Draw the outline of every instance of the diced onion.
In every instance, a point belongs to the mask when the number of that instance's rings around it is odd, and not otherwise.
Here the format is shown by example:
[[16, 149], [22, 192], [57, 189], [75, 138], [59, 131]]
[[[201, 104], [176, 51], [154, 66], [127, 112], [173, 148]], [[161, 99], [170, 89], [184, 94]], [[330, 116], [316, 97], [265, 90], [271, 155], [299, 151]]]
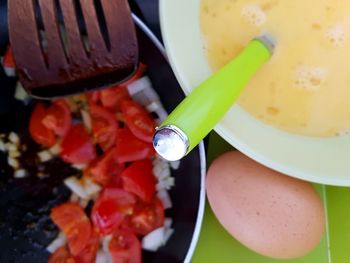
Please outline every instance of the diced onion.
[[158, 154], [154, 159], [153, 162], [153, 166], [155, 166], [162, 165], [164, 161]]
[[79, 196], [74, 193], [72, 193], [69, 200], [71, 200], [69, 201], [75, 203], [79, 202]]
[[16, 75], [16, 68], [4, 66], [3, 68], [5, 73], [7, 77], [15, 77]]
[[162, 123], [166, 118], [168, 114], [161, 103], [160, 99], [157, 93], [153, 88], [150, 79], [146, 76], [131, 83], [127, 88], [129, 93], [135, 101], [145, 107], [150, 112], [155, 112], [159, 117], [155, 120], [158, 125]]
[[171, 172], [169, 167], [154, 167], [153, 170], [154, 175], [155, 175], [158, 180], [163, 180], [171, 176]]
[[18, 135], [16, 134], [18, 133], [12, 132], [11, 131], [8, 137], [9, 141], [15, 144], [19, 144], [20, 143], [20, 139]]
[[6, 152], [7, 150], [6, 146], [3, 140], [1, 138], [0, 140], [0, 151], [2, 152]]
[[171, 218], [166, 218], [164, 222], [164, 226], [157, 229], [156, 229], [147, 235], [142, 239], [142, 248], [146, 250], [156, 252], [161, 246], [165, 245], [175, 230], [171, 228], [172, 220]]
[[174, 170], [178, 170], [180, 166], [180, 161], [179, 160], [177, 161], [171, 161], [170, 163], [170, 167]]
[[8, 157], [8, 165], [14, 168], [14, 169], [18, 169], [20, 165], [18, 160], [14, 158], [10, 157]]
[[14, 174], [14, 178], [24, 178], [27, 174], [26, 170], [22, 169], [17, 169], [19, 170], [16, 170]]
[[160, 159], [155, 159], [153, 162], [153, 173], [158, 180], [160, 180], [164, 179], [168, 177], [170, 177], [171, 173], [169, 163]]
[[46, 248], [47, 251], [51, 253], [53, 253], [59, 248], [65, 245], [66, 243], [66, 239], [63, 233], [61, 232], [60, 232], [57, 238], [50, 243]]
[[81, 110], [81, 114], [83, 123], [85, 127], [89, 133], [92, 131], [92, 122], [90, 114], [85, 110]]
[[168, 190], [175, 185], [175, 179], [172, 177], [167, 177], [166, 179], [159, 181], [158, 182], [156, 186], [157, 191], [164, 190], [162, 189]]
[[95, 263], [110, 263], [108, 256], [103, 250], [99, 250], [96, 255]]
[[154, 159], [153, 164], [156, 166], [160, 166], [165, 167], [169, 166], [169, 162], [160, 156], [158, 156]]
[[166, 209], [172, 208], [172, 202], [170, 197], [168, 191], [167, 191], [163, 189], [158, 192], [157, 193], [158, 198], [161, 200], [165, 210]]
[[21, 153], [18, 151], [10, 151], [9, 153], [9, 157], [13, 158], [17, 158], [21, 156]]
[[61, 148], [59, 144], [56, 144], [50, 148], [49, 147], [49, 151], [51, 154], [56, 156], [57, 155], [61, 152]]
[[43, 172], [38, 172], [36, 175], [37, 177], [42, 178], [46, 177], [48, 175]]
[[29, 95], [25, 90], [20, 82], [18, 81], [16, 85], [15, 93], [14, 98], [25, 103], [27, 103], [29, 101], [30, 97]]
[[102, 251], [106, 254], [107, 258], [107, 262], [109, 263], [113, 263], [113, 260], [111, 254], [109, 250], [109, 241], [110, 243], [112, 239], [112, 235], [107, 235], [109, 236], [105, 236], [102, 240]]
[[85, 199], [81, 199], [80, 198], [79, 203], [82, 208], [86, 208], [89, 202], [89, 200]]
[[85, 164], [72, 164], [71, 166], [76, 169], [79, 170], [83, 170], [88, 166]]
[[81, 200], [81, 204], [82, 206], [86, 206], [88, 202], [94, 198], [102, 189], [103, 188], [99, 185], [95, 183], [89, 178], [83, 177], [80, 181], [77, 177], [74, 176], [67, 178], [64, 182], [67, 187], [80, 198], [84, 200]]
[[[135, 95], [135, 94], [139, 93], [148, 88], [152, 88], [152, 84], [150, 80], [147, 76], [145, 76], [141, 78], [132, 82], [133, 83], [129, 84], [127, 88], [130, 95], [131, 96]], [[158, 98], [157, 100], [159, 100]]]
[[17, 151], [18, 150], [18, 146], [15, 144], [9, 142], [5, 144], [6, 149], [9, 151]]
[[112, 235], [109, 235], [105, 236], [102, 240], [102, 248], [104, 252], [108, 252], [109, 254], [109, 244], [112, 239]]
[[152, 84], [150, 80], [147, 76], [145, 76], [131, 83], [127, 88], [129, 93], [132, 97], [134, 101], [138, 102], [141, 105], [145, 107], [153, 102], [159, 102], [160, 104], [160, 99], [158, 95], [152, 87]]
[[90, 178], [85, 177], [83, 178], [83, 182], [85, 190], [85, 191], [89, 196], [93, 196], [99, 193], [102, 189], [102, 187], [91, 180]]
[[171, 227], [173, 221], [172, 218], [167, 217], [167, 218], [164, 219], [164, 227], [167, 229]]
[[158, 101], [156, 102], [154, 101], [152, 102], [146, 106], [147, 111], [156, 113], [158, 116], [157, 120], [156, 118], [156, 122], [158, 125], [162, 122], [167, 118], [168, 114], [164, 108], [163, 108], [162, 104]]
[[107, 235], [109, 236], [105, 236], [102, 240], [102, 249], [105, 254], [106, 254], [107, 258], [107, 262], [109, 263], [113, 263], [113, 260], [110, 253], [109, 248], [109, 244], [112, 238], [112, 235]]
[[142, 238], [142, 248], [146, 250], [154, 252], [158, 250], [158, 248], [164, 244], [165, 228], [163, 227], [161, 227], [156, 229]]
[[84, 199], [88, 199], [88, 197], [87, 193], [86, 193], [84, 188], [78, 179], [74, 176], [67, 178], [64, 181], [64, 183], [70, 190], [81, 198]]
[[150, 104], [146, 106], [146, 110], [150, 112], [154, 112], [158, 110], [160, 107], [160, 103], [158, 102], [151, 102]]
[[53, 157], [50, 151], [46, 150], [42, 151], [37, 153], [37, 154], [41, 162], [46, 162], [52, 159]]

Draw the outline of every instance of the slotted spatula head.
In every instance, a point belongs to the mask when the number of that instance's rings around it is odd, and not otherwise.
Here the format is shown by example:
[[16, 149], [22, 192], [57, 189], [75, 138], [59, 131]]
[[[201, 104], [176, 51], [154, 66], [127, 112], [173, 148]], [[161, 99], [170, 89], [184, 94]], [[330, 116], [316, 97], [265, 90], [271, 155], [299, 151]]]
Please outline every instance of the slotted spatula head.
[[127, 0], [9, 0], [8, 4], [9, 8], [9, 25], [10, 41], [19, 77], [22, 84], [29, 93], [35, 97], [44, 98], [50, 98], [68, 95], [99, 88], [123, 81], [132, 76], [138, 66], [138, 47], [135, 29], [130, 10]]

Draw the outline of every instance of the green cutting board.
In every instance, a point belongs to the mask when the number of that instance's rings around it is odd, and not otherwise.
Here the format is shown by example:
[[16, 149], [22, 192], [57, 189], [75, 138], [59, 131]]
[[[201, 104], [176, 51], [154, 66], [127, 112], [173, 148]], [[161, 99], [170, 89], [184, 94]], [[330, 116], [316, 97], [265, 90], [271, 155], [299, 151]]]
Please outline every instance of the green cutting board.
[[[226, 231], [219, 223], [212, 212], [208, 203], [206, 203], [205, 213], [201, 232], [195, 253], [192, 259], [192, 263], [277, 263], [281, 262], [294, 263], [350, 263], [350, 188], [340, 187], [334, 187], [315, 184], [315, 187], [319, 193], [324, 203], [326, 211], [326, 229], [325, 234], [321, 242], [314, 250], [304, 257], [292, 260], [276, 260], [256, 254], [242, 245], [226, 232]], [[210, 136], [207, 161], [209, 165], [214, 158], [227, 151], [233, 150], [233, 148], [220, 138], [216, 133], [212, 132]]]

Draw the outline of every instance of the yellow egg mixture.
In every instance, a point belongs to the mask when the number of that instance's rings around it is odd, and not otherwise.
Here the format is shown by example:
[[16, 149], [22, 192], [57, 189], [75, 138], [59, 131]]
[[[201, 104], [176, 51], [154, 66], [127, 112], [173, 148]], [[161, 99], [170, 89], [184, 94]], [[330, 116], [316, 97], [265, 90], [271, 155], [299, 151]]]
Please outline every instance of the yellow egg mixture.
[[270, 61], [257, 74], [251, 81], [239, 99], [239, 104], [258, 119], [282, 129], [293, 133], [312, 136], [332, 136], [350, 132], [350, 1], [340, 0], [255, 0], [251, 1], [243, 0], [202, 0], [201, 7], [201, 23], [204, 45], [207, 51], [209, 61], [213, 69], [217, 70], [231, 60], [247, 45], [249, 41], [263, 32], [269, 32], [277, 41], [277, 47]]

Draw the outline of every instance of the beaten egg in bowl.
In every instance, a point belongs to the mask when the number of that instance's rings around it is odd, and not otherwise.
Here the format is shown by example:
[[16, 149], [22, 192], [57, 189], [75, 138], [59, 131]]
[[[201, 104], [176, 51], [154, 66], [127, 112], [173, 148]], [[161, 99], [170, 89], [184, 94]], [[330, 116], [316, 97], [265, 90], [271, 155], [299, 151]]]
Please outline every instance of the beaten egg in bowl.
[[347, 70], [349, 61], [346, 55], [350, 49], [350, 2], [338, 0], [332, 1], [327, 0], [313, 1], [293, 0], [295, 1], [261, 0], [248, 1], [244, 0], [201, 0], [200, 20], [204, 43], [210, 65], [215, 70], [219, 69], [231, 60], [255, 37], [263, 32], [268, 32], [276, 38], [277, 42], [276, 51], [267, 65], [253, 78], [240, 97], [239, 104], [247, 111], [255, 117], [264, 122], [286, 131], [302, 135], [328, 137], [350, 132], [350, 75]]
[[[275, 170], [291, 176], [309, 181], [326, 184], [346, 186], [350, 186], [350, 164], [349, 160], [350, 152], [350, 136], [346, 134], [348, 130], [346, 125], [344, 129], [339, 128], [329, 134], [318, 135], [309, 133], [310, 137], [299, 132], [278, 128], [254, 116], [240, 102], [234, 104], [214, 129], [217, 133], [237, 149], [253, 159]], [[203, 32], [201, 20], [202, 0], [194, 0], [190, 1], [184, 0], [170, 1], [160, 0], [160, 18], [163, 38], [171, 66], [183, 90], [187, 95], [215, 72], [212, 63], [208, 58], [208, 42], [203, 40]], [[283, 39], [277, 39], [278, 45], [272, 58], [264, 67], [261, 72], [264, 72], [279, 55], [279, 51], [282, 47]], [[335, 97], [339, 100], [335, 103], [346, 100], [345, 96], [338, 95], [333, 90], [328, 102], [324, 106], [325, 110], [330, 109], [330, 103]], [[230, 19], [225, 26], [225, 30], [229, 30], [233, 34], [239, 29]], [[294, 23], [300, 20], [301, 15], [295, 15], [294, 20], [290, 22], [290, 27], [294, 27]], [[310, 68], [324, 67], [322, 65], [304, 64]], [[304, 12], [309, 12], [310, 3], [305, 3]], [[346, 68], [331, 74], [346, 74]], [[336, 50], [336, 47], [332, 47], [327, 38], [323, 41], [332, 49]], [[339, 1], [328, 1], [334, 9]], [[299, 45], [300, 39], [293, 39], [295, 45]], [[247, 1], [246, 4], [256, 4], [260, 2]], [[227, 0], [217, 1], [218, 6]], [[292, 71], [291, 77], [295, 75], [299, 71]], [[332, 24], [338, 24], [343, 19], [338, 17], [337, 23]], [[282, 77], [274, 73], [276, 79]], [[294, 86], [297, 89], [304, 90], [304, 88]], [[339, 133], [345, 136], [333, 136]], [[315, 47], [322, 45], [316, 42]], [[244, 44], [248, 44], [249, 37]], [[268, 33], [276, 35], [273, 31]], [[345, 58], [348, 53], [343, 53]], [[235, 58], [233, 53], [230, 58]], [[326, 77], [329, 78], [329, 70]], [[347, 41], [345, 37], [343, 44]], [[240, 10], [237, 15], [241, 15]], [[246, 92], [251, 87], [247, 87]]]

